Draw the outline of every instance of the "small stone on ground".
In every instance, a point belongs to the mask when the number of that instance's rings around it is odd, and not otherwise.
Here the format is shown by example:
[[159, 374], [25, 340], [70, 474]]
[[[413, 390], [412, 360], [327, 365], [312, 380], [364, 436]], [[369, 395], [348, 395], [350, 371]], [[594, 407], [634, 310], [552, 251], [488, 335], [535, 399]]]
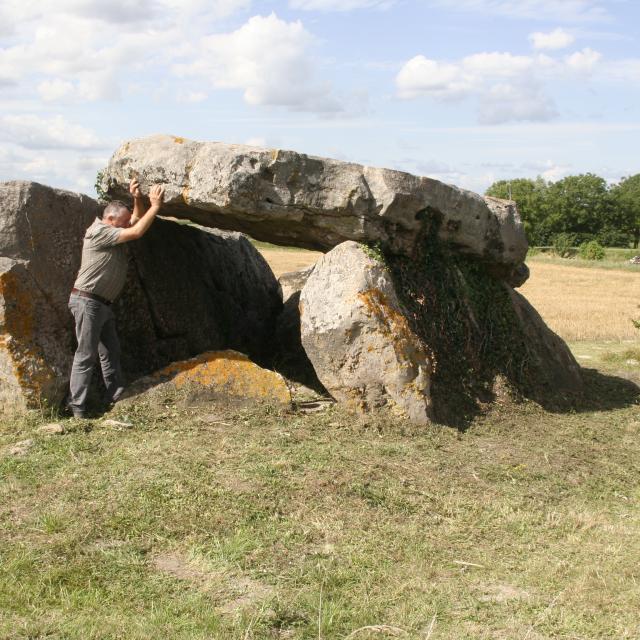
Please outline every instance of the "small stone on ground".
[[62, 424], [56, 423], [50, 423], [43, 425], [38, 428], [38, 432], [47, 435], [59, 435], [64, 434], [65, 430]]
[[106, 426], [124, 429], [125, 428], [132, 428], [133, 424], [129, 422], [125, 422], [112, 419], [105, 419], [102, 424]]
[[21, 456], [26, 455], [27, 452], [33, 447], [34, 443], [33, 439], [26, 439], [17, 443], [8, 449], [8, 455]]

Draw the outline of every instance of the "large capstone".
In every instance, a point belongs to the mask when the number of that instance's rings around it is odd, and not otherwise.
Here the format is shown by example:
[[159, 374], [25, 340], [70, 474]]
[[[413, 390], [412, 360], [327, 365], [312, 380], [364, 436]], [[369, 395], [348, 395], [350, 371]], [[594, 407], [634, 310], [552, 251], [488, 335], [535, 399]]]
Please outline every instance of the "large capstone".
[[[206, 351], [234, 349], [263, 364], [270, 361], [275, 321], [282, 307], [278, 283], [266, 262], [245, 237], [238, 233], [220, 232], [158, 219], [140, 241], [128, 243], [130, 262], [126, 288], [114, 307], [122, 346], [124, 371], [129, 379], [152, 372], [176, 360], [182, 360]], [[59, 403], [65, 395], [75, 344], [72, 317], [66, 305], [79, 267], [84, 232], [101, 210], [97, 202], [87, 197], [32, 182], [0, 182], [0, 411]]]
[[479, 262], [452, 252], [437, 240], [437, 233], [422, 233], [419, 249], [413, 259], [381, 254], [355, 242], [345, 242], [319, 259], [300, 294], [301, 341], [322, 385], [337, 399], [365, 413], [385, 406], [417, 423], [437, 421], [461, 427], [499, 397], [529, 397], [548, 407], [568, 407], [582, 394], [581, 370], [564, 342], [548, 328], [528, 302], [503, 281], [488, 273]]
[[[527, 250], [527, 242], [515, 203], [481, 196], [435, 180], [389, 169], [375, 168], [283, 150], [273, 150], [214, 142], [197, 142], [166, 135], [157, 135], [124, 143], [113, 155], [103, 175], [102, 187], [111, 197], [127, 196], [130, 177], [137, 176], [145, 190], [158, 181], [166, 186], [166, 213], [181, 218], [187, 218], [205, 226], [243, 231], [258, 239], [280, 244], [326, 251], [347, 240], [379, 244], [386, 251], [412, 257], [422, 227], [437, 220], [439, 239], [461, 253], [474, 256], [490, 266], [495, 275], [508, 279], [522, 266]], [[515, 279], [522, 279], [521, 268]]]

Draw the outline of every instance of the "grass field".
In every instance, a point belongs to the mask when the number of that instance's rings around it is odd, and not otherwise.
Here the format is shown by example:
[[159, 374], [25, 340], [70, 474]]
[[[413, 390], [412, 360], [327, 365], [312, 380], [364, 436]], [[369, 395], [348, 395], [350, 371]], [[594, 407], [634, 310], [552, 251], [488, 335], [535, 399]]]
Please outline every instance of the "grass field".
[[[126, 409], [117, 407], [105, 420], [57, 420], [65, 433], [53, 435], [41, 429], [52, 417], [37, 412], [3, 421], [0, 431], [0, 638], [101, 639], [111, 638], [351, 640], [398, 638], [426, 640], [499, 639], [640, 639], [638, 541], [640, 537], [640, 411], [637, 389], [625, 379], [640, 381], [635, 340], [626, 341], [621, 319], [603, 340], [606, 318], [593, 314], [592, 285], [602, 296], [615, 287], [635, 295], [635, 281], [611, 279], [612, 271], [578, 270], [596, 279], [591, 283], [561, 266], [532, 263], [532, 277], [525, 292], [547, 318], [562, 335], [587, 336], [590, 317], [602, 335], [571, 344], [586, 366], [587, 395], [584, 404], [569, 413], [548, 413], [531, 403], [498, 405], [463, 432], [443, 427], [418, 428], [384, 417], [358, 420], [335, 405], [308, 416], [301, 409], [249, 408], [187, 403], [182, 396], [167, 396], [154, 406], [141, 402]], [[270, 255], [263, 249], [277, 273], [297, 268], [315, 257], [303, 252], [280, 251]], [[602, 308], [621, 318], [630, 310], [612, 292]], [[559, 312], [564, 297], [567, 306], [588, 310], [577, 320]]]

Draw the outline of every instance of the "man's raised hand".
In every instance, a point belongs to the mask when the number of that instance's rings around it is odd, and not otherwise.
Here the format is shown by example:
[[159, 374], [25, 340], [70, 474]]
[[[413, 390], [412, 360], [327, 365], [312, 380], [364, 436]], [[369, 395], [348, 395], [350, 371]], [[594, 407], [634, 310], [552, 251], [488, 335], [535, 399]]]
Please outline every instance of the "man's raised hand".
[[164, 186], [160, 185], [154, 185], [151, 189], [149, 193], [150, 202], [152, 206], [161, 207], [164, 197]]
[[138, 179], [134, 177], [130, 180], [129, 190], [131, 194], [134, 198], [143, 198]]

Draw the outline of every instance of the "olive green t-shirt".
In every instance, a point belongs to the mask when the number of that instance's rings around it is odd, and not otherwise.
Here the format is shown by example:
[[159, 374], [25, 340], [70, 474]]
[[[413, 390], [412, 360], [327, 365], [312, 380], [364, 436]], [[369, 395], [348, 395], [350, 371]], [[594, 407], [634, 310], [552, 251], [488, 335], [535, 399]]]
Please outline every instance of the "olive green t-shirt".
[[73, 288], [98, 295], [112, 302], [119, 295], [125, 283], [128, 263], [126, 249], [124, 244], [117, 244], [121, 229], [107, 224], [98, 217], [86, 231], [83, 243], [81, 266]]

